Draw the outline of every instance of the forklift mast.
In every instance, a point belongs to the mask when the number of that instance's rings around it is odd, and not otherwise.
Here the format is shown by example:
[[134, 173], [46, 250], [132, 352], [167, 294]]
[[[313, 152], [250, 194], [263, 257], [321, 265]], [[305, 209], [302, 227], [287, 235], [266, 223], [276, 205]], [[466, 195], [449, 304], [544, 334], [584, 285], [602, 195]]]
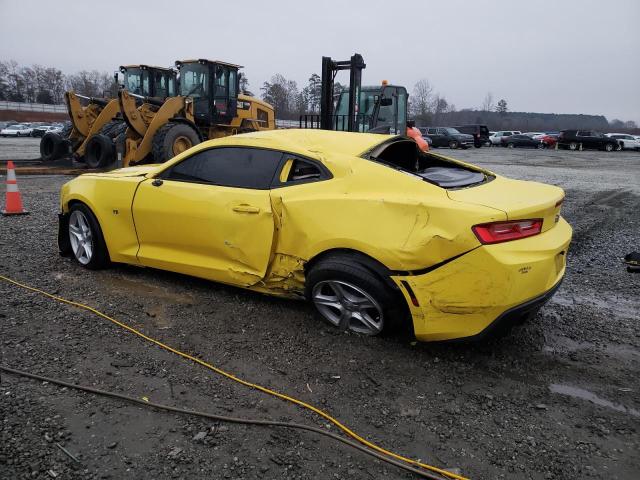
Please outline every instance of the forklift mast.
[[346, 127], [347, 131], [356, 131], [354, 122], [357, 111], [357, 104], [361, 88], [361, 82], [362, 70], [366, 67], [363, 58], [360, 54], [355, 53], [348, 61], [335, 61], [328, 57], [322, 57], [322, 77], [320, 112], [320, 129], [333, 130], [334, 98], [334, 91], [335, 77], [338, 71], [345, 70], [350, 70], [348, 114], [347, 123]]

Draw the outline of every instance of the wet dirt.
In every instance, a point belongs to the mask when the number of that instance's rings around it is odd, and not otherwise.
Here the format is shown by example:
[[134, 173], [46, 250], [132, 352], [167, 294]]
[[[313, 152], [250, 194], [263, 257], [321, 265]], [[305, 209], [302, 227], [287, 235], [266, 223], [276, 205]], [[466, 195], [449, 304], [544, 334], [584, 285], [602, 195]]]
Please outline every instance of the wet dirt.
[[[497, 148], [457, 152], [441, 151], [510, 176], [558, 184], [567, 191], [563, 214], [574, 228], [575, 239], [569, 251], [567, 276], [560, 290], [536, 317], [503, 338], [492, 338], [477, 344], [420, 344], [403, 337], [372, 338], [337, 332], [320, 322], [304, 302], [282, 300], [171, 273], [123, 266], [91, 272], [58, 255], [56, 246], [58, 190], [67, 179], [58, 177], [25, 177], [18, 180], [30, 216], [0, 219], [0, 273], [93, 306], [158, 339], [252, 381], [296, 396], [328, 411], [362, 435], [393, 450], [443, 467], [455, 467], [472, 479], [636, 479], [640, 468], [640, 420], [633, 412], [640, 411], [640, 275], [627, 273], [620, 259], [640, 245], [640, 154], [629, 152], [513, 152]], [[3, 374], [0, 385], [0, 478], [15, 479], [200, 479], [379, 479], [413, 478], [407, 473], [307, 433], [208, 422], [154, 411]], [[96, 316], [0, 282], [0, 362], [17, 368], [177, 406], [232, 415], [297, 421], [336, 431], [315, 415], [234, 383], [148, 344]], [[55, 446], [57, 441], [81, 462], [77, 464]]]

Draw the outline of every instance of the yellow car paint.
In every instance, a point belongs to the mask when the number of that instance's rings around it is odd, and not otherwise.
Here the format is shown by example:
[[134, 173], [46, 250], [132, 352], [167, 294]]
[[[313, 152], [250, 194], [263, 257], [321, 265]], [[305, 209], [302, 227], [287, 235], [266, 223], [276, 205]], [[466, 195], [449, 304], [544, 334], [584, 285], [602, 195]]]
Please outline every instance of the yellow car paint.
[[[466, 163], [434, 155], [496, 177], [482, 185], [450, 191], [428, 183], [418, 177], [360, 157], [365, 152], [394, 137], [385, 135], [308, 130], [278, 130], [252, 133], [206, 141], [160, 165], [137, 166], [104, 173], [83, 175], [66, 184], [61, 191], [61, 210], [66, 213], [74, 200], [86, 203], [98, 219], [112, 261], [165, 269], [276, 295], [301, 298], [304, 288], [305, 264], [322, 253], [336, 249], [354, 250], [366, 254], [394, 272], [392, 277], [407, 301], [418, 340], [439, 340], [476, 335], [503, 312], [550, 289], [564, 274], [564, 263], [572, 228], [559, 216], [562, 188], [508, 179]], [[332, 179], [261, 190], [235, 188], [164, 180], [161, 187], [154, 186], [152, 181], [168, 168], [199, 151], [224, 146], [269, 148], [321, 162], [331, 173]], [[471, 229], [474, 224], [525, 218], [543, 218], [543, 232], [533, 237], [492, 245], [481, 245]], [[404, 282], [412, 289], [420, 306], [414, 306]], [[285, 169], [291, 169], [291, 162], [285, 162]], [[426, 274], [419, 271], [434, 268]]]

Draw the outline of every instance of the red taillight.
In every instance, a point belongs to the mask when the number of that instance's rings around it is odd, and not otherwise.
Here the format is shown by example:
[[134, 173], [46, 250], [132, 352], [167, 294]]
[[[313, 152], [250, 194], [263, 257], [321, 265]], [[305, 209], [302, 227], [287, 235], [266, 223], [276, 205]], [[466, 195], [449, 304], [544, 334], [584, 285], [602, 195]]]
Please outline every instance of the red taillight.
[[496, 222], [477, 225], [472, 227], [473, 232], [482, 244], [491, 244], [514, 240], [536, 235], [541, 232], [543, 221], [542, 219], [530, 219], [526, 220], [521, 220], [502, 222]]

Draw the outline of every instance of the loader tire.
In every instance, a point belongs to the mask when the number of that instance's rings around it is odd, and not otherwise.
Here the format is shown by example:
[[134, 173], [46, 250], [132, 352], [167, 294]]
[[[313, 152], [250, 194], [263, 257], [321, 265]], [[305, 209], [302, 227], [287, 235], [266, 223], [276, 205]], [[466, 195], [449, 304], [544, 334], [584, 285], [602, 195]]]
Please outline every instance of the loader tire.
[[182, 123], [167, 123], [156, 132], [153, 139], [152, 155], [154, 163], [163, 163], [186, 150], [200, 143], [200, 138], [197, 131], [189, 125]]
[[103, 126], [98, 133], [106, 136], [114, 140], [127, 129], [127, 124], [122, 120], [112, 120]]
[[47, 132], [42, 136], [40, 143], [40, 154], [43, 161], [48, 162], [58, 159], [61, 155], [61, 151], [63, 146], [62, 144], [65, 140], [58, 133], [52, 132]]
[[115, 160], [115, 148], [114, 141], [106, 135], [100, 134], [96, 134], [89, 139], [86, 145], [84, 159], [89, 168], [102, 168], [107, 166]]

